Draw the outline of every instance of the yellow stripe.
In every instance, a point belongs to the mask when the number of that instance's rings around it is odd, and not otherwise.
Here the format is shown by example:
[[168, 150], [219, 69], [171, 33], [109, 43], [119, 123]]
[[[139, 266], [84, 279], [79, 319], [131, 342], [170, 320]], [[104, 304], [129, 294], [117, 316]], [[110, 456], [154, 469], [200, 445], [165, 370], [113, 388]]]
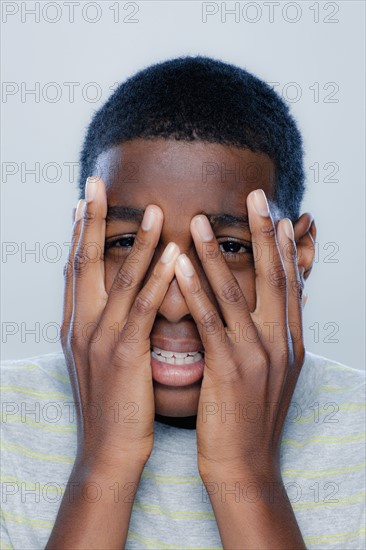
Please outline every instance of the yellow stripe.
[[[325, 507], [333, 507], [351, 505], [360, 502], [364, 502], [366, 494], [362, 493], [363, 494], [354, 495], [348, 498], [342, 499], [338, 499], [338, 502], [328, 502], [324, 501], [320, 502], [316, 502], [292, 503], [292, 506], [295, 511], [301, 511], [320, 508]], [[336, 493], [334, 496], [336, 501]]]
[[171, 476], [156, 474], [152, 471], [145, 468], [142, 474], [142, 478], [153, 479], [157, 483], [178, 485], [182, 484], [193, 485], [202, 484], [201, 476], [184, 477], [176, 476]]
[[18, 393], [41, 399], [63, 399], [69, 402], [74, 398], [70, 395], [68, 395], [61, 392], [41, 392], [30, 388], [13, 385], [6, 385], [4, 386], [0, 386], [0, 391], [5, 392]]
[[366, 533], [366, 528], [361, 528], [356, 531], [349, 532], [329, 535], [319, 536], [312, 536], [304, 537], [304, 541], [309, 544], [330, 543], [346, 540], [353, 539], [357, 537]]
[[34, 459], [51, 462], [73, 464], [76, 459], [68, 456], [56, 455], [51, 455], [34, 451], [16, 444], [9, 443], [2, 441], [1, 444], [1, 449], [10, 451], [15, 452]]
[[303, 441], [299, 441], [294, 439], [289, 438], [285, 438], [282, 440], [282, 444], [291, 446], [295, 448], [301, 448], [311, 443], [318, 443], [334, 445], [338, 445], [346, 443], [351, 443], [365, 440], [365, 434], [363, 431], [362, 433], [354, 434], [347, 436], [340, 437], [324, 436], [314, 436], [310, 437]]
[[[143, 543], [147, 548], [156, 549], [171, 549], [175, 550], [178, 548], [174, 545], [153, 539], [144, 537], [135, 532], [128, 530], [128, 539], [137, 541]], [[179, 549], [182, 550], [222, 550], [222, 546], [216, 547], [192, 547], [179, 544]]]
[[361, 372], [363, 375], [363, 371], [361, 369], [357, 369], [343, 365], [339, 365], [333, 364], [328, 363], [321, 368], [326, 369], [330, 369], [342, 371], [352, 374], [355, 372], [353, 371]]
[[46, 375], [65, 383], [70, 383], [70, 379], [68, 376], [66, 377], [56, 373], [52, 372], [50, 372], [47, 368], [47, 370], [37, 364], [28, 364], [28, 363], [17, 365], [15, 362], [14, 364], [6, 365], [1, 365], [1, 368], [4, 369], [9, 368], [9, 370], [14, 371], [14, 369], [19, 369], [29, 371], [39, 370], [45, 373]]
[[323, 385], [317, 387], [317, 391], [315, 395], [317, 395], [323, 391], [328, 393], [329, 392], [352, 392], [358, 389], [364, 385], [362, 381], [359, 385], [351, 387], [346, 388], [342, 387], [335, 387]]
[[[362, 410], [366, 410], [366, 403], [352, 403], [344, 402], [346, 403], [342, 403], [339, 408], [339, 411], [354, 412]], [[328, 412], [329, 414], [329, 409]]]
[[347, 474], [366, 469], [366, 462], [362, 462], [352, 466], [348, 466], [339, 468], [333, 468], [325, 470], [310, 470], [288, 469], [284, 469], [281, 475], [290, 477], [311, 478], [317, 478], [325, 476], [329, 476]]
[[[13, 550], [13, 547], [6, 542], [2, 539], [3, 532], [1, 528], [0, 537], [0, 550]], [[2, 509], [0, 506], [0, 513], [1, 521], [1, 525], [4, 525], [5, 523], [4, 514]]]
[[[7, 415], [11, 417], [7, 419], [6, 423], [9, 424], [18, 423], [25, 424], [29, 425], [34, 428], [38, 428], [52, 433], [77, 433], [77, 427], [71, 423], [68, 425], [56, 425], [56, 423], [38, 422], [31, 418], [28, 418], [28, 416], [23, 417], [23, 419], [21, 415]], [[27, 414], [32, 414], [31, 412]]]
[[144, 537], [135, 532], [129, 530], [127, 540], [133, 540], [144, 543], [147, 547], [147, 548], [158, 549], [171, 549], [175, 550], [175, 546], [171, 544], [161, 542], [155, 539], [152, 539]]
[[36, 527], [42, 529], [50, 529], [54, 526], [54, 521], [42, 520], [37, 520], [33, 519], [23, 516], [14, 514], [7, 512], [3, 512], [4, 518], [9, 521], [28, 525]]
[[168, 517], [174, 519], [181, 519], [186, 520], [190, 519], [201, 520], [210, 520], [215, 519], [214, 512], [205, 512], [183, 511], [175, 511], [169, 510], [158, 505], [150, 505], [146, 503], [141, 503], [135, 500], [134, 506], [133, 507], [149, 514], [151, 514]]
[[37, 364], [14, 362], [6, 365], [6, 361], [2, 361], [1, 363], [0, 361], [0, 368], [4, 371], [7, 369], [11, 370], [9, 371], [14, 371], [14, 369], [33, 370], [39, 368]]

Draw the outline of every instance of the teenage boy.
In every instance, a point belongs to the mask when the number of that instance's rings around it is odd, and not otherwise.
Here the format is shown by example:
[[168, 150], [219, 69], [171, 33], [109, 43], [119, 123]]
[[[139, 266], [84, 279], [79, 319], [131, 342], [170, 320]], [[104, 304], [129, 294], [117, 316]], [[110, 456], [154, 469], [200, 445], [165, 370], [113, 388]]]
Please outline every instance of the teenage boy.
[[[302, 319], [305, 283], [312, 269], [316, 231], [312, 215], [299, 213], [304, 191], [302, 138], [285, 104], [269, 86], [242, 69], [207, 58], [187, 56], [145, 68], [121, 85], [91, 120], [81, 154], [80, 199], [76, 210], [69, 261], [65, 268], [65, 293], [61, 352], [2, 364], [6, 396], [3, 439], [2, 547], [27, 549], [208, 548], [248, 549], [363, 548], [364, 475], [362, 373], [304, 350]], [[23, 412], [23, 402], [40, 415], [36, 420]], [[49, 421], [51, 405], [58, 412], [57, 421]]]

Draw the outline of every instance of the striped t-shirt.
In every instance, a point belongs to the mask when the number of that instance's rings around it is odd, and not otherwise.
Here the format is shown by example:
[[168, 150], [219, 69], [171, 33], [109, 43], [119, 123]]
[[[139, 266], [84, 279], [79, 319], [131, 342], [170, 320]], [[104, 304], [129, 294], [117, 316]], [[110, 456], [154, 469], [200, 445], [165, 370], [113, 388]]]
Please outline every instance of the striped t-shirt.
[[[307, 548], [315, 549], [365, 549], [365, 427], [364, 378], [362, 372], [307, 352], [305, 360], [286, 419], [281, 446], [281, 468], [283, 480]], [[17, 361], [3, 361], [1, 369], [2, 400], [1, 477], [2, 486], [1, 505], [1, 549], [42, 550], [48, 541], [76, 455], [76, 427], [71, 386], [63, 353], [59, 352]], [[210, 500], [201, 480], [197, 467], [196, 431], [171, 426], [155, 421], [154, 449], [144, 469], [134, 501], [126, 545], [126, 549], [221, 549], [222, 545]], [[246, 498], [252, 498], [249, 490]]]

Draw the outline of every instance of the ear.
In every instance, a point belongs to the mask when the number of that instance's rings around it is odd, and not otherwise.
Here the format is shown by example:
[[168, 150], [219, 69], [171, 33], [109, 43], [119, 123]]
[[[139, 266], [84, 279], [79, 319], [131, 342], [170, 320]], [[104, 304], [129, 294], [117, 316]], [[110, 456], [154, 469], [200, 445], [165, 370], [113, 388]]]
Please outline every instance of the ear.
[[[294, 225], [294, 236], [297, 249], [297, 259], [299, 273], [303, 287], [304, 289], [306, 279], [308, 278], [311, 272], [315, 257], [316, 226], [312, 215], [308, 213], [303, 213]], [[305, 293], [303, 302], [305, 306], [307, 297]]]

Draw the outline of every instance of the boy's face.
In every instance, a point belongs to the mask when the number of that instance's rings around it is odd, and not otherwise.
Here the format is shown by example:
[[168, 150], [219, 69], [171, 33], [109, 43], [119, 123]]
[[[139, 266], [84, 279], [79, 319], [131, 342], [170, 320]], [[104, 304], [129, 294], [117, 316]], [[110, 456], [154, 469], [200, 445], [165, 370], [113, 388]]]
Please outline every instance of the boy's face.
[[[250, 248], [251, 238], [249, 227], [245, 222], [247, 214], [246, 199], [251, 191], [261, 188], [269, 199], [273, 198], [274, 165], [267, 155], [229, 146], [199, 142], [183, 142], [161, 139], [148, 140], [136, 139], [112, 148], [100, 155], [98, 159], [98, 173], [106, 184], [108, 208], [119, 206], [143, 210], [150, 204], [158, 205], [162, 209], [164, 216], [161, 238], [146, 276], [146, 281], [166, 245], [172, 240], [179, 246], [180, 252], [188, 255], [197, 271], [204, 289], [220, 314], [220, 310], [196, 250], [190, 230], [190, 223], [193, 217], [198, 214], [243, 218], [243, 224], [237, 224], [233, 218], [210, 220], [226, 262], [239, 284], [251, 311], [256, 307], [254, 258]], [[203, 346], [196, 326], [175, 277], [171, 283], [159, 310], [151, 334], [152, 345], [174, 352], [176, 342], [189, 344], [192, 351], [202, 350]], [[194, 383], [181, 387], [165, 385], [154, 381], [155, 407], [157, 415], [183, 417], [197, 414], [201, 379]], [[106, 249], [105, 257], [106, 289], [109, 294], [113, 280], [128, 254], [133, 241], [141, 220], [133, 219], [107, 220], [106, 242], [132, 234], [132, 239], [121, 241], [122, 247]]]

